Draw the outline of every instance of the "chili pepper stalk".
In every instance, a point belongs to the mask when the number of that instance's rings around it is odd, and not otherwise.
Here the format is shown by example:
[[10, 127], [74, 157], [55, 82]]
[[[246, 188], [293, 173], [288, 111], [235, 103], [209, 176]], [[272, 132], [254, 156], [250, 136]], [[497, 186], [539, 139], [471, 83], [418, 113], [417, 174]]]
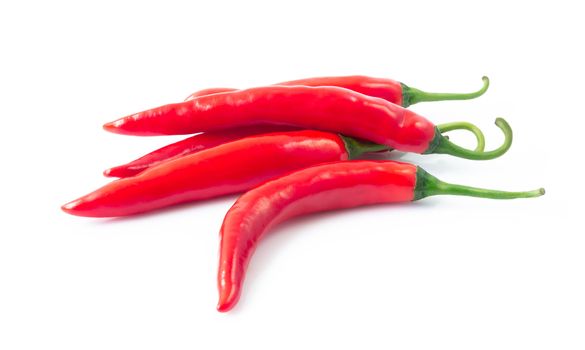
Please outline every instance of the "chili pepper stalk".
[[[306, 86], [334, 86], [344, 88], [374, 97], [382, 98], [392, 103], [406, 107], [421, 102], [453, 100], [467, 100], [476, 98], [482, 96], [487, 90], [489, 86], [489, 80], [487, 76], [482, 77], [483, 83], [482, 87], [478, 90], [474, 92], [464, 93], [444, 93], [428, 92], [407, 86], [406, 84], [390, 79], [356, 75], [356, 76], [320, 77], [281, 82], [274, 85], [291, 86], [299, 85]], [[187, 97], [186, 101], [202, 96], [213, 94], [234, 91], [238, 90], [233, 88], [211, 88], [198, 91]]]
[[468, 93], [445, 93], [427, 92], [414, 88], [413, 88], [401, 83], [402, 87], [402, 101], [401, 105], [404, 107], [408, 107], [411, 105], [422, 102], [424, 102], [454, 100], [465, 100], [474, 99], [483, 95], [489, 87], [489, 79], [486, 75], [482, 77], [483, 84], [482, 88], [474, 92]]

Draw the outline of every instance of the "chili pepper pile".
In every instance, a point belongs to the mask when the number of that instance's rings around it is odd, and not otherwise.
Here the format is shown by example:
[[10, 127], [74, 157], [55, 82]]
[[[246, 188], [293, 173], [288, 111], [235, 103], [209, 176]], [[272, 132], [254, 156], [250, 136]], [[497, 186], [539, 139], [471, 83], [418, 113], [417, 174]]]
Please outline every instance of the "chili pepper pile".
[[[481, 89], [471, 93], [431, 93], [412, 88], [393, 80], [360, 76], [303, 79], [250, 89], [214, 88], [194, 92], [185, 101], [155, 108], [127, 116], [104, 125], [106, 131], [136, 136], [196, 134], [188, 138], [161, 148], [131, 162], [105, 170], [103, 175], [120, 178], [61, 207], [68, 214], [91, 217], [111, 217], [131, 215], [187, 202], [244, 192], [227, 213], [221, 228], [220, 258], [218, 276], [219, 301], [217, 310], [229, 311], [239, 299], [247, 265], [261, 237], [277, 224], [292, 217], [315, 212], [382, 203], [409, 202], [436, 195], [458, 195], [497, 199], [529, 198], [544, 195], [544, 189], [521, 192], [507, 192], [445, 183], [415, 165], [391, 160], [358, 160], [363, 154], [371, 152], [398, 151], [425, 154], [440, 153], [473, 160], [494, 159], [506, 153], [512, 144], [512, 129], [504, 119], [498, 118], [495, 123], [504, 133], [504, 143], [494, 150], [485, 151], [485, 139], [481, 130], [469, 122], [459, 122], [437, 125], [405, 108], [417, 102], [473, 99], [484, 94], [490, 84], [487, 76]], [[477, 138], [475, 150], [464, 148], [450, 141], [444, 133], [460, 129], [468, 130]]]

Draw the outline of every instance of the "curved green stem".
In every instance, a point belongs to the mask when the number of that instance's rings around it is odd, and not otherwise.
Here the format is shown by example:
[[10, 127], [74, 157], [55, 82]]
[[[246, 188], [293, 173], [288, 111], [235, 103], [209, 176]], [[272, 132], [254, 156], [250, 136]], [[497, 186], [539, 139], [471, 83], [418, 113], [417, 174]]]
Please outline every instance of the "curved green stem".
[[354, 159], [366, 153], [393, 150], [387, 146], [382, 145], [366, 141], [359, 140], [343, 135], [339, 135], [343, 141], [345, 145], [346, 150], [348, 153], [349, 159]]
[[452, 122], [438, 125], [437, 127], [442, 134], [451, 131], [464, 129], [472, 132], [475, 136], [477, 140], [477, 146], [475, 150], [477, 152], [483, 152], [485, 148], [485, 138], [483, 132], [478, 127], [471, 123], [465, 122]]
[[477, 98], [485, 93], [489, 86], [489, 78], [485, 75], [483, 78], [482, 76], [483, 84], [482, 88], [474, 92], [468, 93], [439, 93], [427, 92], [414, 88], [409, 87], [402, 83], [402, 94], [403, 99], [402, 106], [405, 107], [421, 102], [452, 100], [465, 100]]
[[512, 130], [508, 123], [502, 118], [497, 118], [495, 124], [503, 131], [505, 139], [502, 145], [496, 149], [491, 151], [478, 152], [464, 148], [453, 143], [441, 134], [439, 128], [436, 129], [435, 136], [428, 149], [423, 153], [428, 154], [434, 153], [441, 154], [447, 154], [462, 158], [474, 160], [488, 160], [496, 158], [507, 152], [511, 146], [513, 138]]
[[446, 183], [438, 179], [419, 167], [417, 167], [417, 176], [414, 200], [418, 200], [427, 197], [437, 195], [450, 195], [467, 196], [494, 199], [506, 199], [527, 198], [538, 197], [545, 194], [544, 188], [530, 191], [512, 192], [479, 188], [455, 184]]

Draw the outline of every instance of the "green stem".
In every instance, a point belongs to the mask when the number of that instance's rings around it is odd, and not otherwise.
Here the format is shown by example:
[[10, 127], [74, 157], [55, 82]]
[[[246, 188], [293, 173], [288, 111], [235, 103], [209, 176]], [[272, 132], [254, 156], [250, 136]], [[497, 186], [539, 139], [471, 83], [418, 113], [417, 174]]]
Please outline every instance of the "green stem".
[[483, 78], [482, 76], [483, 84], [482, 88], [477, 91], [469, 93], [437, 93], [427, 92], [414, 88], [409, 87], [402, 83], [402, 89], [403, 101], [402, 106], [405, 107], [421, 102], [452, 100], [465, 100], [477, 98], [485, 93], [489, 86], [489, 78], [485, 75]]
[[452, 123], [447, 123], [436, 126], [442, 134], [451, 131], [464, 129], [472, 132], [475, 136], [477, 140], [477, 146], [475, 150], [477, 152], [483, 152], [485, 148], [485, 138], [483, 132], [478, 127], [471, 123], [465, 122], [450, 122]]
[[417, 166], [417, 176], [414, 200], [418, 200], [427, 197], [437, 195], [452, 195], [476, 197], [494, 199], [506, 199], [527, 198], [538, 197], [545, 194], [544, 188], [530, 191], [514, 192], [486, 189], [447, 183], [440, 180], [430, 174], [421, 168]]
[[345, 145], [346, 150], [349, 156], [349, 159], [353, 159], [357, 158], [365, 153], [384, 151], [388, 151], [393, 150], [386, 146], [366, 141], [359, 140], [343, 135], [339, 135], [343, 141]]
[[462, 158], [474, 160], [488, 160], [496, 158], [507, 152], [511, 146], [513, 138], [512, 130], [508, 123], [502, 118], [497, 118], [495, 124], [503, 131], [505, 139], [502, 145], [495, 150], [480, 152], [467, 149], [453, 143], [440, 133], [438, 128], [432, 141], [428, 149], [423, 153], [428, 154], [434, 153], [439, 154], [447, 154]]

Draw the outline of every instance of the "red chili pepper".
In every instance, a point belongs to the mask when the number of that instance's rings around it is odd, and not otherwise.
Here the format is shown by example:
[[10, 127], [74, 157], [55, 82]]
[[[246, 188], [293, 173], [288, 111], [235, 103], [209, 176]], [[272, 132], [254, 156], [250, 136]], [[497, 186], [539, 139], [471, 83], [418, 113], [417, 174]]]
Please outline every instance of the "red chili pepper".
[[147, 169], [158, 165], [163, 162], [182, 157], [208, 149], [228, 142], [237, 140], [249, 136], [274, 132], [295, 130], [295, 128], [285, 126], [263, 125], [235, 129], [231, 129], [222, 131], [210, 132], [199, 134], [161, 148], [154, 151], [129, 163], [111, 168], [104, 171], [104, 176], [115, 177], [130, 177], [142, 172]]
[[379, 98], [370, 97], [353, 91], [336, 87], [272, 86], [202, 96], [190, 101], [167, 105], [128, 116], [104, 125], [104, 129], [116, 133], [134, 135], [162, 135], [185, 134], [264, 124], [285, 125], [306, 129], [314, 129], [335, 132], [381, 144], [400, 151], [423, 153], [444, 153], [470, 159], [493, 159], [505, 153], [511, 144], [512, 134], [510, 127], [503, 119], [498, 119], [496, 123], [505, 133], [506, 139], [503, 145], [496, 150], [488, 152], [476, 152], [464, 149], [448, 141], [431, 122], [413, 112]]
[[219, 297], [218, 310], [224, 312], [230, 310], [238, 301], [247, 266], [259, 240], [270, 229], [279, 223], [293, 217], [315, 212], [375, 204], [415, 201], [432, 195], [457, 195], [499, 199], [506, 199], [536, 197], [544, 194], [544, 189], [525, 192], [508, 192], [474, 188], [442, 182], [417, 166], [411, 164], [392, 161], [351, 161], [323, 164], [309, 167], [269, 181], [242, 195], [227, 213], [220, 232], [221, 240], [218, 279]]
[[305, 130], [304, 131], [286, 132], [253, 136], [228, 143], [197, 153], [160, 164], [134, 177], [116, 180], [93, 192], [63, 206], [64, 211], [73, 215], [93, 217], [107, 217], [124, 216], [148, 211], [181, 203], [210, 198], [243, 191], [253, 187], [269, 179], [297, 169], [321, 163], [354, 158], [365, 152], [378, 151], [386, 147], [354, 140], [346, 137], [319, 131]]
[[[382, 98], [390, 102], [406, 107], [419, 102], [451, 100], [466, 100], [476, 98], [484, 94], [487, 90], [489, 86], [489, 80], [487, 76], [482, 77], [483, 85], [481, 89], [475, 92], [469, 93], [431, 93], [412, 88], [404, 84], [394, 80], [382, 78], [377, 78], [365, 76], [340, 76], [336, 77], [320, 77], [296, 80], [279, 83], [274, 85], [280, 85], [291, 86], [295, 85], [312, 86], [336, 86], [352, 90], [370, 96]], [[190, 100], [197, 97], [214, 93], [233, 91], [237, 89], [223, 88], [213, 88], [199, 91], [192, 94], [185, 100]]]
[[[147, 169], [166, 161], [179, 158], [191, 154], [199, 152], [212, 147], [249, 136], [273, 132], [294, 130], [294, 128], [285, 126], [271, 125], [261, 125], [237, 129], [230, 129], [222, 131], [210, 132], [198, 134], [156, 150], [129, 163], [111, 168], [104, 171], [105, 176], [125, 178], [136, 175]], [[483, 152], [485, 144], [484, 136], [481, 130], [471, 123], [461, 122], [456, 122], [437, 125], [438, 129], [443, 133], [450, 131], [463, 129], [471, 131], [477, 137], [477, 146], [475, 150], [478, 152]], [[381, 151], [387, 151], [392, 149], [385, 149]]]

